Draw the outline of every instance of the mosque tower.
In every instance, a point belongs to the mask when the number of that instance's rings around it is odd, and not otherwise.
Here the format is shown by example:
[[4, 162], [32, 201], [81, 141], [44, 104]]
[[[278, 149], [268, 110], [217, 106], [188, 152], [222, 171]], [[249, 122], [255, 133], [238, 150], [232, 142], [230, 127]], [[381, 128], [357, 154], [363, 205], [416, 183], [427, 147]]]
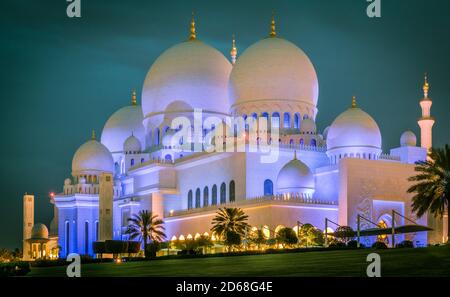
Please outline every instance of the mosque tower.
[[418, 122], [419, 127], [420, 125], [421, 133], [421, 147], [426, 148], [428, 152], [432, 146], [432, 128], [435, 122], [434, 118], [431, 116], [430, 112], [432, 104], [432, 100], [428, 96], [430, 86], [428, 82], [427, 76], [425, 73], [425, 79], [423, 87], [424, 97], [420, 102], [420, 104], [422, 111], [422, 115]]
[[33, 225], [34, 225], [34, 195], [25, 194], [23, 197], [23, 260], [27, 261], [31, 259], [31, 254], [30, 245], [25, 241], [30, 238], [31, 238]]

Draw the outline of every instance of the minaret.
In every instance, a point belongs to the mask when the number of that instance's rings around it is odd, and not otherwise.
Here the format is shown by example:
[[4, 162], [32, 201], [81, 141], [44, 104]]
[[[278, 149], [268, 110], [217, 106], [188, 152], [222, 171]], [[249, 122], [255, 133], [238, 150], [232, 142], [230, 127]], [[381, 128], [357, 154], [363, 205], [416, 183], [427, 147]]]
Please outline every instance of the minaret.
[[431, 116], [431, 112], [432, 100], [428, 96], [430, 86], [429, 85], [427, 76], [425, 73], [425, 79], [423, 87], [424, 97], [420, 102], [420, 104], [422, 111], [422, 115], [418, 122], [419, 127], [420, 125], [421, 133], [421, 148], [426, 148], [428, 152], [432, 146], [432, 128], [435, 122], [434, 118]]
[[91, 136], [91, 140], [96, 140], [96, 133], [94, 129], [93, 128]]
[[237, 53], [237, 49], [236, 44], [235, 37], [233, 34], [232, 41], [232, 47], [230, 53], [232, 65], [234, 65], [236, 63]]
[[31, 255], [30, 244], [26, 240], [31, 238], [31, 234], [32, 228], [34, 224], [34, 195], [25, 194], [23, 197], [23, 260], [31, 260]]
[[196, 22], [195, 24], [194, 12], [192, 12], [192, 16], [190, 28], [190, 33], [189, 40], [194, 41], [192, 40], [196, 40], [196, 28], [195, 26]]
[[135, 106], [137, 105], [137, 101], [136, 90], [133, 90], [132, 93], [132, 105]]

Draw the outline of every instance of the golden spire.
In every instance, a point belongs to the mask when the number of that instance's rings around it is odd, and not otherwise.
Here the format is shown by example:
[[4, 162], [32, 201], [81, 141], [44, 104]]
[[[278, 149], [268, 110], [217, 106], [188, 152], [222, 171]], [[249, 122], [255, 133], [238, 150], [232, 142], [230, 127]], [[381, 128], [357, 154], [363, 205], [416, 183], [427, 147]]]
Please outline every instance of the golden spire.
[[356, 108], [357, 107], [356, 96], [352, 96], [352, 103], [351, 107], [354, 108]]
[[133, 106], [137, 105], [137, 101], [136, 90], [133, 89], [132, 94], [132, 99], [131, 101]]
[[194, 12], [192, 12], [192, 16], [190, 28], [190, 35], [189, 40], [196, 40], [196, 30], [195, 23]]
[[423, 90], [424, 94], [424, 98], [428, 98], [429, 86], [427, 75], [427, 73], [425, 73], [424, 80]]
[[276, 28], [275, 17], [275, 13], [272, 13], [271, 27], [270, 36], [271, 37], [276, 37]]
[[232, 64], [234, 65], [236, 61], [237, 54], [237, 50], [235, 38], [234, 34], [233, 33], [232, 40], [232, 47], [230, 53]]
[[297, 160], [297, 157], [296, 150], [294, 150], [294, 160]]
[[96, 140], [96, 133], [94, 129], [92, 131], [91, 140]]

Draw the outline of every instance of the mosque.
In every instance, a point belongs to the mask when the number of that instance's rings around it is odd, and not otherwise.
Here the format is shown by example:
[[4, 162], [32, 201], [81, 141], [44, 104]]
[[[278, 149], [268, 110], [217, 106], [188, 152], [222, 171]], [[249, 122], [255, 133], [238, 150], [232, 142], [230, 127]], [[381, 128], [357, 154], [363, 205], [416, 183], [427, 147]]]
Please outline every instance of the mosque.
[[[149, 210], [163, 219], [168, 240], [193, 238], [203, 234], [211, 236], [211, 221], [218, 209], [225, 206], [242, 208], [249, 217], [249, 224], [271, 237], [282, 227], [297, 227], [299, 223], [309, 223], [331, 233], [338, 224], [356, 228], [358, 214], [385, 227], [405, 224], [406, 218], [434, 228], [432, 232], [397, 234], [395, 240], [409, 239], [420, 245], [442, 242], [447, 235], [447, 223], [430, 216], [417, 218], [411, 210], [411, 194], [406, 193], [410, 184], [406, 179], [414, 174], [414, 162], [427, 159], [427, 151], [432, 145], [432, 129], [434, 120], [430, 113], [432, 101], [428, 96], [429, 86], [426, 77], [420, 102], [422, 115], [418, 122], [420, 129], [420, 147], [413, 132], [407, 131], [400, 135], [399, 147], [382, 152], [382, 135], [375, 119], [362, 109], [354, 97], [335, 120], [324, 131], [317, 131], [316, 122], [319, 85], [314, 66], [306, 54], [293, 43], [278, 36], [273, 17], [268, 36], [252, 45], [239, 56], [234, 38], [229, 60], [220, 52], [197, 38], [195, 21], [192, 17], [189, 38], [163, 52], [152, 65], [145, 79], [141, 94], [142, 104], [138, 105], [136, 92], [132, 93], [131, 104], [116, 111], [106, 122], [99, 138], [93, 132], [90, 140], [80, 146], [73, 156], [71, 174], [64, 181], [62, 191], [51, 197], [55, 215], [49, 229], [44, 224], [34, 224], [34, 196], [24, 195], [24, 258], [57, 257], [56, 250], [62, 258], [70, 253], [93, 254], [92, 242], [113, 239], [126, 239], [127, 218], [141, 210]], [[276, 144], [277, 158], [271, 162], [262, 162], [262, 156], [267, 153], [260, 150], [219, 151], [191, 150], [191, 145], [206, 145], [208, 132], [214, 130], [215, 126], [204, 127], [186, 138], [174, 141], [176, 133], [183, 128], [172, 124], [180, 117], [195, 121], [194, 111], [201, 110], [201, 122], [210, 117], [222, 119], [232, 116], [269, 120], [270, 127], [257, 127], [257, 136], [279, 130], [278, 137], [267, 141]], [[225, 140], [234, 142], [243, 137], [246, 148], [250, 146], [247, 136], [249, 131], [246, 127]], [[364, 221], [363, 228], [374, 227]]]

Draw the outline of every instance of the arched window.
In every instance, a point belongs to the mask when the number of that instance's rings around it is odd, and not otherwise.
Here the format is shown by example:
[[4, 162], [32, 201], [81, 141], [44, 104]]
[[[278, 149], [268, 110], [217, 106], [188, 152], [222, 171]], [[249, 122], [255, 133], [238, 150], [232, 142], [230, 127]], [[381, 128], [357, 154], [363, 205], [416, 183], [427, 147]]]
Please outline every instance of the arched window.
[[306, 119], [308, 119], [308, 115], [306, 113], [303, 117], [304, 121]]
[[170, 154], [166, 154], [168, 155], [165, 155], [164, 159], [166, 160], [164, 161], [172, 161], [172, 156]]
[[292, 147], [294, 144], [294, 140], [292, 139], [290, 139], [290, 146]]
[[159, 145], [160, 133], [159, 128], [156, 128], [155, 130], [154, 139], [154, 143], [155, 145]]
[[229, 185], [229, 190], [230, 194], [229, 199], [230, 202], [234, 202], [235, 200], [235, 184], [234, 180], [232, 180]]
[[98, 241], [99, 239], [99, 221], [96, 221], [95, 224], [95, 240]]
[[195, 196], [195, 206], [196, 208], [200, 208], [201, 206], [201, 193], [199, 188], [197, 188]]
[[274, 127], [280, 127], [280, 114], [278, 112], [274, 112], [272, 115], [272, 120], [274, 123]]
[[132, 167], [133, 165], [134, 167], [135, 162], [134, 158], [133, 160], [132, 158], [130, 163]]
[[220, 189], [220, 204], [222, 204], [226, 203], [226, 184], [224, 183], [222, 183]]
[[300, 127], [300, 120], [301, 118], [299, 113], [296, 113], [294, 117], [294, 127], [295, 129], [299, 129]]
[[302, 137], [299, 142], [300, 145], [304, 145], [304, 140]]
[[266, 179], [264, 182], [264, 196], [273, 196], [273, 183], [270, 179]]
[[215, 185], [213, 185], [212, 190], [212, 198], [211, 205], [217, 205], [217, 186]]
[[315, 139], [312, 139], [311, 142], [311, 146], [316, 147], [317, 143]]
[[85, 255], [88, 255], [89, 253], [89, 223], [87, 220], [85, 223], [85, 231], [84, 229], [85, 237]]
[[141, 164], [145, 162], [145, 159], [143, 158], [141, 158]]
[[66, 221], [65, 224], [65, 248], [66, 256], [70, 254], [70, 225], [69, 221]]
[[192, 209], [193, 205], [193, 195], [192, 190], [189, 190], [188, 195], [188, 209]]
[[284, 115], [283, 127], [286, 128], [290, 128], [291, 124], [290, 115], [288, 112], [285, 112]]
[[203, 206], [205, 207], [209, 205], [209, 191], [208, 187], [205, 187], [203, 191]]

